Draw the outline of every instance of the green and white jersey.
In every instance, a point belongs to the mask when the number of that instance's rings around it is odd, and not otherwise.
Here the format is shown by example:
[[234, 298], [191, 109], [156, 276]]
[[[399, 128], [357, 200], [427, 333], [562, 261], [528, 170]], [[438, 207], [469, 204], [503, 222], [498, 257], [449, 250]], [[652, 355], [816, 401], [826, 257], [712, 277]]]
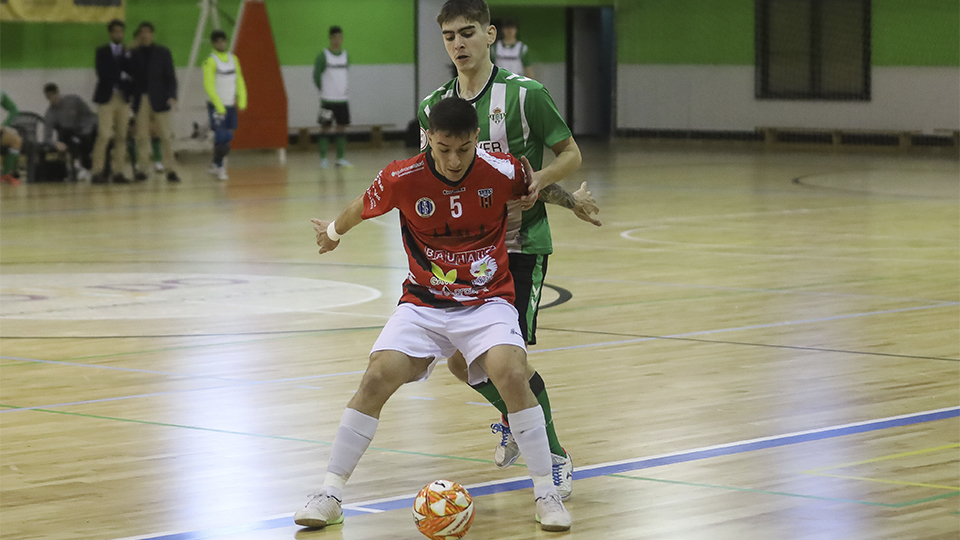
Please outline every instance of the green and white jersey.
[[525, 73], [524, 68], [531, 64], [527, 45], [521, 41], [517, 41], [512, 45], [506, 45], [502, 40], [498, 40], [491, 48], [491, 61], [499, 67], [515, 73]]
[[[525, 156], [536, 171], [542, 168], [544, 147], [551, 147], [573, 135], [562, 118], [548, 91], [538, 82], [494, 66], [490, 78], [482, 91], [469, 101], [478, 111], [480, 134], [478, 146], [489, 152], [504, 152], [519, 158]], [[507, 245], [509, 251], [531, 254], [552, 254], [552, 242], [545, 204], [538, 200], [532, 208], [523, 212], [517, 233], [508, 222]], [[442, 99], [459, 95], [458, 79], [454, 78], [421, 101], [418, 117], [421, 129], [421, 152], [427, 149], [426, 133], [430, 108]]]

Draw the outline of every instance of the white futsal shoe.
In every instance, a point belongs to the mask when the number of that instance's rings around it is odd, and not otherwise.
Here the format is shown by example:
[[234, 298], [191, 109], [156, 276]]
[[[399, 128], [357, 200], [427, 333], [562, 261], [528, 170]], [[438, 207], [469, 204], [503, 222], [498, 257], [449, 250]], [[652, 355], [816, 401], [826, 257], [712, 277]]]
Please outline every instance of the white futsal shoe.
[[551, 493], [545, 497], [537, 498], [536, 503], [537, 508], [536, 517], [537, 522], [540, 523], [542, 530], [556, 532], [566, 531], [570, 529], [572, 524], [572, 517], [566, 509], [559, 495], [555, 493]]
[[327, 495], [323, 490], [308, 495], [309, 499], [305, 506], [294, 514], [294, 520], [297, 525], [312, 528], [320, 528], [330, 525], [342, 523], [344, 518], [341, 505], [341, 501], [335, 497]]
[[501, 440], [495, 449], [494, 459], [495, 465], [499, 468], [506, 468], [516, 462], [520, 455], [520, 450], [513, 436], [509, 426], [502, 422], [491, 424], [492, 433], [501, 433]]
[[565, 456], [561, 456], [554, 454], [551, 455], [552, 459], [552, 476], [553, 482], [562, 500], [567, 500], [572, 494], [572, 478], [573, 466], [572, 459], [568, 452]]

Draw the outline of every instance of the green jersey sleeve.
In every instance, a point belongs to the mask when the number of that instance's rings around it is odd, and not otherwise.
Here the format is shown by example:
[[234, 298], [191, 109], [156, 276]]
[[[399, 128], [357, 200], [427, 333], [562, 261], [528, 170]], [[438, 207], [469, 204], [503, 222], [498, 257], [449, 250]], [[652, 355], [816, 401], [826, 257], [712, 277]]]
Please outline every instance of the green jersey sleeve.
[[572, 136], [571, 131], [561, 116], [548, 90], [544, 87], [539, 85], [528, 90], [525, 105], [525, 113], [530, 122], [531, 131], [537, 139], [542, 140], [545, 146], [550, 147]]
[[0, 92], [0, 106], [8, 113], [2, 125], [5, 126], [9, 126], [18, 115], [19, 112], [17, 107], [13, 100], [8, 96], [6, 92]]

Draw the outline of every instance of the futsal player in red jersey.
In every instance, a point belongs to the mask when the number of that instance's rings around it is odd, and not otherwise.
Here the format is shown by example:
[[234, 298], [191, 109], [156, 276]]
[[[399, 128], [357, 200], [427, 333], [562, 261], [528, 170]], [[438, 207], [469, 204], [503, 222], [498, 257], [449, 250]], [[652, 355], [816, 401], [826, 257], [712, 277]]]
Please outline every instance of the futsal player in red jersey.
[[528, 383], [525, 344], [519, 326], [505, 240], [508, 200], [517, 199], [530, 206], [540, 192], [528, 160], [477, 149], [479, 130], [476, 109], [461, 98], [447, 98], [434, 105], [429, 116], [429, 151], [407, 160], [395, 161], [382, 170], [367, 191], [348, 205], [334, 222], [313, 220], [321, 255], [338, 247], [341, 236], [365, 219], [377, 217], [395, 208], [400, 212], [400, 223], [409, 269], [400, 302], [374, 344], [360, 387], [345, 409], [332, 447], [323, 485], [293, 517], [297, 525], [319, 527], [342, 522], [342, 490], [376, 432], [381, 409], [392, 394], [404, 383], [427, 379], [438, 360], [461, 350], [467, 362], [469, 383], [474, 384], [490, 379], [499, 389], [509, 411], [512, 431], [533, 479], [537, 519], [544, 531], [567, 531], [573, 523], [552, 481], [552, 464], [543, 411]]

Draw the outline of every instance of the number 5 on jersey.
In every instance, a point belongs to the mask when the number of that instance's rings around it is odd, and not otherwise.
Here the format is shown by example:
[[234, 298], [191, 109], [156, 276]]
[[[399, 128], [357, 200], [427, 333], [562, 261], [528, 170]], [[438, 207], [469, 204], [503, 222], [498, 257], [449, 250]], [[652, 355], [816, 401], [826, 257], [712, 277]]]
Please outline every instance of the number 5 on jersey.
[[457, 218], [461, 217], [462, 213], [462, 204], [458, 200], [460, 197], [460, 195], [450, 196], [451, 214], [452, 218]]

